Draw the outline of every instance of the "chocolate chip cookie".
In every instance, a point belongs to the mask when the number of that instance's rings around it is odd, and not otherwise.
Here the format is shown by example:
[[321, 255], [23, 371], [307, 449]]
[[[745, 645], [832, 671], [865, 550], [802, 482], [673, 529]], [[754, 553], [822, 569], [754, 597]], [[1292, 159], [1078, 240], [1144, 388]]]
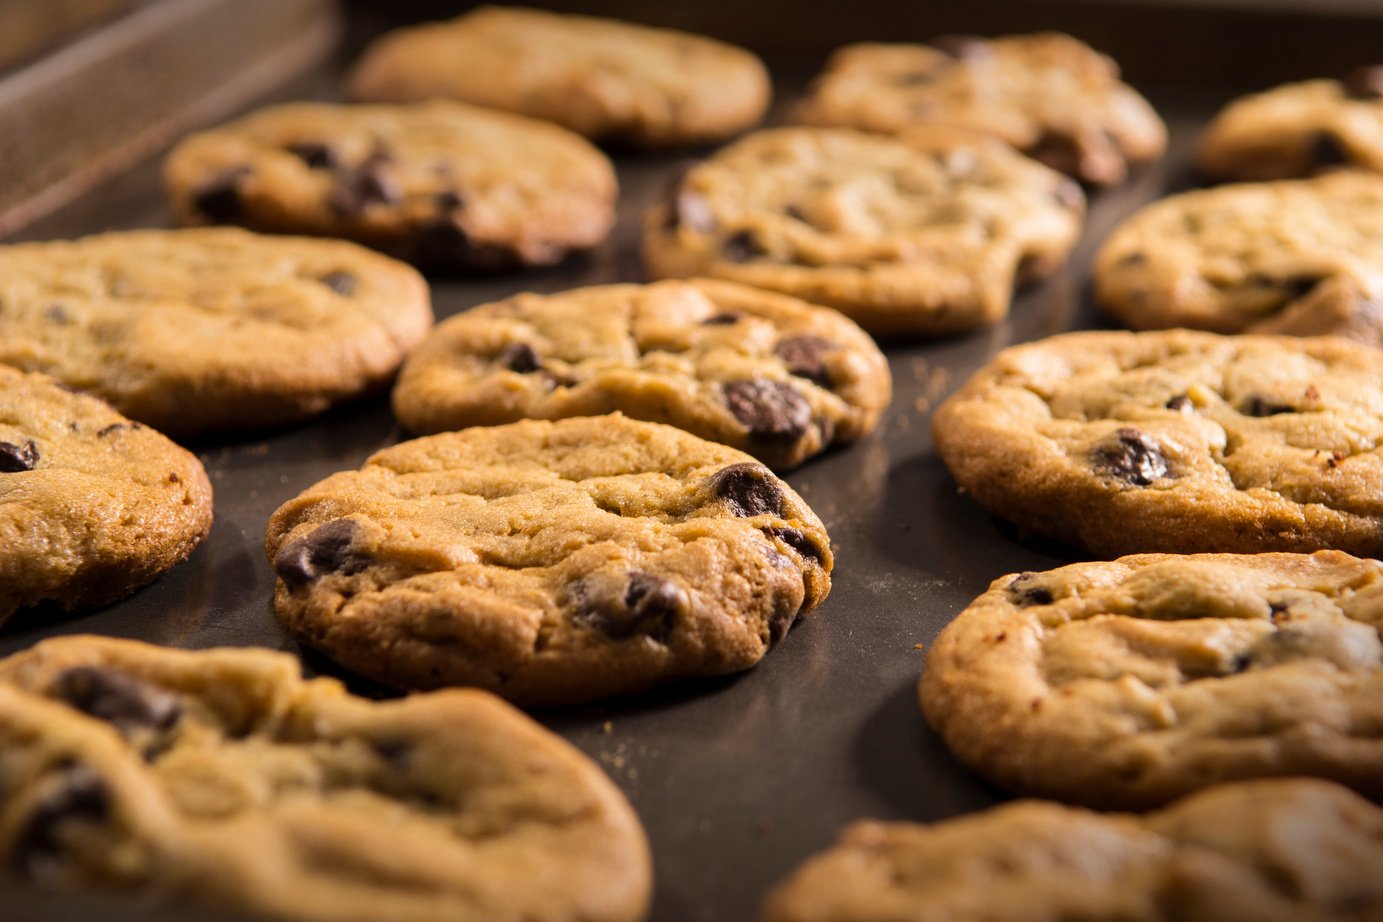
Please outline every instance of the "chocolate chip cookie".
[[72, 392], [42, 374], [26, 374], [0, 364], [0, 623], [21, 608], [47, 603], [63, 612], [99, 606], [126, 596], [188, 557], [209, 532], [212, 520], [212, 489], [199, 460], [152, 429], [123, 417], [98, 399]]
[[1377, 871], [1383, 864], [1383, 810], [1346, 790], [1321, 781], [1299, 779], [1223, 785], [1146, 816], [1107, 815], [1036, 801], [1002, 805], [984, 813], [932, 824], [860, 822], [848, 827], [834, 847], [808, 861], [771, 895], [760, 918], [764, 922], [933, 922], [983, 919], [987, 922], [1037, 922], [1041, 920], [1121, 920], [1127, 922], [1375, 922], [1383, 909], [1383, 888]]
[[609, 159], [582, 138], [551, 124], [455, 102], [436, 101], [410, 106], [346, 106], [304, 102], [268, 108], [215, 129], [188, 137], [171, 152], [165, 164], [165, 181], [175, 215], [184, 224], [238, 224], [263, 232], [308, 234], [352, 239], [434, 271], [495, 270], [555, 263], [572, 251], [590, 248], [605, 238], [613, 224], [617, 184]]
[[965, 765], [1010, 790], [1093, 806], [1143, 809], [1224, 780], [1307, 775], [1330, 779], [1377, 799], [1383, 791], [1383, 563], [1324, 550], [1312, 555], [1144, 555], [1002, 577], [945, 628], [930, 649], [918, 691], [928, 720]]
[[1236, 100], [1219, 113], [1202, 134], [1196, 152], [1196, 164], [1203, 173], [1216, 179], [1271, 180], [1305, 177], [1321, 171], [1349, 167], [1383, 173], [1383, 66], [1357, 67], [1342, 80], [1320, 79], [1288, 84]]
[[302, 680], [296, 658], [265, 650], [225, 648], [191, 653], [95, 636], [51, 640], [0, 662], [0, 853], [3, 875], [51, 890], [115, 890], [149, 902], [195, 903], [275, 919], [309, 922], [487, 922], [498, 919], [580, 919], [595, 922], [633, 922], [644, 917], [651, 879], [647, 846], [635, 815], [615, 786], [578, 751], [487, 693], [454, 690], [381, 703], [353, 697], [332, 679]]
[[422, 338], [433, 322], [426, 283], [412, 268], [346, 242], [260, 236], [236, 229], [120, 231], [67, 242], [30, 243], [0, 247], [0, 362], [48, 373], [69, 386], [93, 392], [111, 402], [118, 411], [175, 436], [185, 436], [281, 424], [311, 416], [334, 404], [388, 383], [408, 349]]
[[1376, 345], [1383, 344], [1383, 175], [1340, 173], [1316, 179], [1235, 185], [1171, 196], [1136, 213], [1114, 232], [1098, 254], [1094, 274], [1096, 297], [1105, 310], [1136, 329], [1187, 327], [1227, 333], [1245, 332], [1343, 336]]
[[389, 32], [368, 48], [348, 79], [348, 96], [366, 102], [410, 102], [438, 98], [460, 100], [552, 121], [593, 139], [652, 147], [719, 141], [754, 126], [763, 116], [772, 93], [768, 73], [758, 58], [745, 50], [704, 37], [599, 18], [511, 7], [483, 6], [449, 22], [431, 24]]
[[268, 523], [267, 554], [278, 577], [275, 605], [287, 628], [350, 669], [396, 688], [481, 685], [522, 703], [565, 704], [636, 691], [673, 678], [730, 673], [751, 667], [829, 592], [832, 557], [827, 534], [817, 517], [789, 487], [749, 456], [670, 427], [613, 415], [470, 429], [403, 443], [373, 455], [361, 470], [333, 475], [282, 506]]
[[409, 431], [427, 433], [534, 418], [555, 419], [620, 411], [634, 418], [666, 423], [750, 453], [775, 469], [793, 466], [834, 444], [854, 441], [874, 428], [890, 398], [891, 381], [886, 360], [866, 334], [841, 314], [784, 296], [725, 282], [700, 280], [589, 287], [554, 295], [524, 294], [462, 313], [440, 325], [406, 362], [393, 395], [395, 411]]
[[1218, 335], [1185, 331], [1074, 333], [1004, 350], [938, 409], [932, 424], [938, 451], [963, 490], [995, 514], [1028, 529], [1109, 557], [1130, 553], [1308, 551], [1330, 547], [1363, 556], [1383, 555], [1383, 352], [1340, 339]]
[[654, 277], [714, 276], [782, 292], [841, 310], [872, 333], [921, 336], [956, 333], [996, 322], [1006, 316], [1015, 282], [1040, 278], [1058, 268], [1079, 235], [1085, 200], [1076, 183], [1017, 153], [999, 141], [959, 129], [936, 127], [914, 132], [905, 140], [843, 129], [791, 128], [756, 132], [690, 170], [672, 191], [670, 201], [650, 211], [645, 228], [644, 257]]
[[1166, 146], [1166, 129], [1152, 107], [1135, 90], [1120, 81], [1117, 64], [1076, 39], [1058, 32], [988, 39], [975, 36], [944, 36], [927, 45], [862, 43], [838, 49], [797, 110], [795, 119], [804, 124], [851, 127], [893, 134], [917, 125], [942, 123], [970, 128], [1002, 139], [1032, 157], [1088, 184], [1109, 185], [1124, 181], [1130, 165], [1160, 157]]

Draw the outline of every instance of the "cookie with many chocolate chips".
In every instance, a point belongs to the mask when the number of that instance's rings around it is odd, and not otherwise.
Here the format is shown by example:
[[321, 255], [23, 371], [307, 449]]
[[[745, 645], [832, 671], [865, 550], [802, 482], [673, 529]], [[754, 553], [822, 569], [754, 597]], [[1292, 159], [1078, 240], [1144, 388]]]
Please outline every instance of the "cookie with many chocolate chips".
[[1222, 785], [1145, 816], [1108, 815], [1037, 801], [1006, 804], [982, 813], [932, 824], [860, 822], [848, 827], [833, 847], [809, 860], [770, 895], [760, 922], [1053, 922], [1057, 920], [1114, 920], [1144, 922], [1376, 922], [1383, 914], [1383, 810], [1343, 788], [1316, 780], [1294, 779]]
[[45, 603], [64, 611], [96, 607], [126, 596], [185, 559], [208, 534], [212, 520], [212, 489], [199, 460], [155, 431], [122, 416], [97, 399], [72, 392], [42, 374], [26, 374], [0, 364], [0, 623], [18, 610]]
[[1341, 783], [1375, 799], [1383, 793], [1383, 563], [1330, 550], [1308, 555], [1141, 555], [1002, 577], [943, 630], [929, 651], [919, 688], [922, 710], [959, 759], [972, 769], [1012, 791], [1100, 807], [1145, 809], [1219, 781], [1309, 775]]
[[1144, 333], [1074, 333], [1004, 350], [938, 409], [932, 424], [939, 453], [963, 490], [995, 514], [1021, 526], [1106, 556], [1154, 551], [1176, 553], [1344, 550], [1364, 557], [1383, 553], [1383, 351], [1331, 337], [1222, 336], [1185, 330]]
[[1076, 39], [1056, 32], [986, 39], [976, 36], [944, 36], [927, 45], [862, 43], [838, 49], [795, 113], [799, 123], [897, 133], [918, 125], [948, 124], [980, 131], [1003, 140], [1036, 159], [1084, 182], [1106, 186], [1124, 181], [1130, 165], [1160, 157], [1166, 146], [1166, 129], [1151, 106], [1135, 90], [1120, 81], [1117, 64]]
[[644, 257], [651, 274], [663, 278], [707, 275], [778, 291], [841, 310], [872, 333], [920, 336], [956, 333], [997, 322], [1007, 314], [1015, 283], [1042, 277], [1059, 267], [1080, 233], [1085, 199], [1075, 182], [1019, 154], [1001, 142], [963, 130], [935, 126], [901, 140], [844, 129], [790, 128], [756, 132], [690, 170], [672, 191], [670, 201], [650, 211], [645, 225]]
[[263, 232], [308, 234], [352, 239], [436, 271], [495, 270], [555, 263], [572, 251], [588, 249], [605, 238], [613, 224], [617, 184], [609, 159], [583, 139], [556, 126], [510, 114], [452, 102], [438, 101], [407, 106], [345, 106], [305, 102], [271, 107], [181, 141], [165, 162], [165, 179], [175, 215], [184, 224], [238, 224]]
[[433, 321], [426, 282], [410, 267], [346, 242], [261, 236], [234, 229], [119, 231], [74, 241], [31, 243], [0, 247], [0, 362], [48, 373], [69, 386], [93, 392], [111, 402], [119, 412], [178, 436], [269, 426], [302, 419], [389, 382], [407, 349], [421, 339]]
[[638, 820], [616, 787], [577, 750], [487, 693], [454, 690], [379, 703], [351, 696], [333, 679], [302, 680], [296, 658], [267, 650], [225, 649], [189, 652], [112, 639], [81, 636], [48, 641], [0, 662], [0, 876], [48, 889], [116, 891], [149, 902], [192, 904], [295, 922], [484, 922], [525, 919], [633, 922], [645, 916], [651, 881], [648, 851]]
[[1383, 66], [1366, 66], [1351, 71], [1343, 80], [1320, 79], [1288, 84], [1236, 100], [1218, 114], [1201, 135], [1196, 152], [1196, 165], [1204, 174], [1217, 179], [1248, 180], [1273, 180], [1305, 177], [1323, 171], [1349, 167], [1383, 173]]
[[1339, 173], [1315, 179], [1234, 185], [1176, 195], [1143, 208], [1114, 231], [1097, 256], [1094, 274], [1096, 297], [1105, 310], [1136, 329], [1184, 327], [1227, 333], [1272, 333], [1343, 336], [1376, 345], [1383, 344], [1383, 176], [1363, 173]]
[[634, 418], [672, 424], [702, 437], [747, 451], [774, 468], [790, 467], [836, 443], [852, 442], [873, 429], [890, 398], [891, 380], [886, 360], [865, 332], [839, 313], [780, 295], [725, 282], [700, 281], [598, 286], [551, 295], [526, 294], [470, 310], [443, 323], [407, 360], [394, 393], [395, 412], [411, 432], [428, 433], [535, 418], [552, 419], [620, 411]]
[[423, 437], [376, 453], [361, 470], [333, 475], [282, 506], [268, 523], [267, 554], [279, 579], [274, 604], [287, 628], [350, 669], [393, 687], [482, 686], [524, 703], [564, 704], [635, 691], [679, 677], [723, 674], [752, 667], [801, 617], [816, 607], [829, 592], [832, 557], [827, 534], [817, 517], [789, 487], [749, 456], [674, 428], [613, 416], [532, 422]]
[[702, 36], [605, 19], [511, 7], [483, 6], [449, 22], [428, 24], [387, 33], [367, 49], [349, 77], [348, 96], [367, 102], [409, 102], [439, 98], [460, 100], [548, 120], [595, 139], [652, 147], [719, 141], [755, 125], [765, 113], [771, 94], [770, 79], [761, 61], [748, 51]]

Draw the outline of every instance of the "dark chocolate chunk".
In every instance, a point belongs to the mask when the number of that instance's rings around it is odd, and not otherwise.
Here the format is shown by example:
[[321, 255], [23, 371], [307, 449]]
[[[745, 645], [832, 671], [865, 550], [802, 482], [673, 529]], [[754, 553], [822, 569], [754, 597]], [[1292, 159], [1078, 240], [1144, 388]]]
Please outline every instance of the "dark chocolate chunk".
[[763, 255], [767, 252], [756, 235], [752, 230], [743, 230], [733, 234], [725, 240], [722, 246], [722, 251], [725, 258], [733, 262], [742, 263]]
[[1370, 101], [1383, 100], [1383, 66], [1360, 66], [1351, 71], [1342, 82], [1347, 98], [1358, 101]]
[[807, 401], [796, 389], [785, 383], [757, 378], [728, 382], [723, 387], [724, 401], [733, 416], [748, 429], [751, 437], [762, 440], [793, 441], [801, 437], [812, 424], [812, 411]]
[[1049, 588], [1034, 584], [1038, 574], [1031, 572], [1023, 572], [1014, 577], [1006, 588], [1017, 604], [1024, 607], [1032, 605], [1049, 605], [1055, 600]]
[[194, 196], [193, 204], [197, 211], [213, 222], [220, 223], [232, 222], [241, 216], [242, 209], [241, 196], [241, 186], [251, 172], [248, 167], [240, 167], [222, 172], [198, 189]]
[[1270, 401], [1257, 395], [1252, 395], [1245, 400], [1240, 408], [1240, 412], [1247, 416], [1258, 417], [1264, 417], [1286, 413], [1295, 412], [1295, 407]]
[[33, 440], [29, 440], [22, 446], [6, 442], [0, 442], [0, 473], [15, 473], [31, 471], [35, 468], [39, 458], [39, 453]]
[[686, 591], [671, 580], [642, 572], [633, 572], [630, 577], [624, 600], [625, 606], [629, 613], [632, 632], [645, 633], [662, 641], [670, 634], [675, 617], [688, 603]]
[[1053, 197], [1057, 204], [1070, 211], [1078, 211], [1083, 208], [1085, 200], [1079, 184], [1069, 178], [1065, 178], [1053, 189]]
[[449, 214], [456, 211], [463, 209], [465, 204], [463, 196], [458, 192], [454, 190], [444, 190], [436, 195], [434, 200], [439, 210], [445, 214]]
[[799, 529], [788, 527], [769, 527], [765, 532], [782, 540], [806, 560], [814, 561], [819, 564], [824, 561], [824, 552], [808, 535]]
[[1165, 404], [1166, 408], [1179, 412], [1194, 412], [1194, 404], [1187, 395], [1183, 394], [1172, 398]]
[[1148, 440], [1139, 430], [1132, 428], [1122, 428], [1116, 431], [1114, 444], [1100, 447], [1094, 453], [1095, 464], [1106, 473], [1136, 486], [1147, 486], [1167, 475], [1168, 470], [1166, 460], [1157, 446]]
[[536, 372], [542, 369], [542, 365], [536, 353], [529, 344], [521, 342], [509, 343], [494, 360], [502, 367], [515, 372], [525, 374]]
[[340, 171], [328, 197], [329, 205], [340, 215], [346, 217], [358, 216], [373, 204], [392, 204], [401, 200], [402, 195], [398, 181], [392, 169], [392, 158], [380, 149], [356, 167]]
[[319, 279], [322, 283], [340, 295], [347, 297], [354, 296], [357, 290], [358, 280], [356, 275], [348, 271], [340, 270], [326, 274]]
[[935, 38], [930, 42], [931, 46], [953, 58], [960, 60], [967, 59], [974, 60], [988, 57], [991, 53], [988, 43], [982, 36], [963, 34], [945, 34]]
[[769, 646], [773, 647], [782, 642], [798, 619], [798, 613], [790, 610], [781, 610], [774, 613], [769, 620]]
[[330, 573], [352, 574], [360, 572], [369, 562], [363, 554], [352, 549], [357, 530], [357, 524], [349, 519], [337, 519], [318, 527], [306, 535], [283, 546], [275, 557], [273, 569], [291, 590], [298, 589]]
[[767, 514], [781, 517], [783, 513], [783, 494], [776, 477], [761, 465], [749, 462], [742, 462], [725, 467], [710, 478], [711, 488], [715, 495], [723, 499], [734, 516], [741, 517], [750, 517]]
[[774, 351], [782, 359], [791, 374], [810, 380], [824, 388], [831, 388], [834, 384], [823, 360], [824, 354], [835, 349], [835, 344], [822, 338], [813, 336], [798, 336], [781, 340]]
[[336, 150], [329, 145], [321, 142], [307, 141], [301, 141], [290, 144], [286, 150], [298, 157], [311, 169], [335, 169], [339, 163], [339, 156]]
[[731, 311], [714, 315], [701, 322], [705, 325], [732, 325], [743, 319], [744, 315], [739, 312]]
[[1313, 167], [1322, 168], [1346, 165], [1351, 162], [1351, 158], [1346, 148], [1337, 136], [1329, 132], [1320, 132], [1315, 137], [1311, 144], [1309, 155], [1310, 162]]
[[181, 708], [178, 697], [172, 692], [123, 672], [98, 667], [78, 666], [67, 670], [60, 674], [50, 689], [49, 695], [93, 717], [110, 722], [123, 731], [146, 728], [162, 731], [171, 728], [181, 717]]
[[105, 783], [90, 769], [83, 765], [75, 764], [65, 768], [63, 773], [43, 796], [22, 826], [12, 846], [11, 868], [20, 878], [41, 883], [53, 877], [61, 868], [64, 858], [65, 845], [62, 827], [71, 822], [103, 823], [109, 818], [111, 811], [110, 795]]

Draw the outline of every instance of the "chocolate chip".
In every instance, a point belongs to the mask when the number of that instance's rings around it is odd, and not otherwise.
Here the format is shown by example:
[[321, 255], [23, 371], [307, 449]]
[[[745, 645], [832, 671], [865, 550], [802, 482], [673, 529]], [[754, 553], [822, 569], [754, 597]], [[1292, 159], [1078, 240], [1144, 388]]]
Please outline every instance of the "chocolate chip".
[[1315, 137], [1311, 144], [1309, 152], [1309, 159], [1312, 166], [1321, 168], [1348, 165], [1351, 161], [1351, 157], [1339, 138], [1330, 132], [1320, 132]]
[[774, 351], [782, 359], [791, 374], [810, 380], [824, 388], [831, 388], [833, 384], [831, 377], [823, 361], [824, 353], [832, 351], [836, 348], [835, 344], [822, 338], [813, 336], [798, 336], [781, 340]]
[[752, 438], [777, 441], [793, 441], [801, 437], [812, 423], [811, 407], [803, 396], [794, 388], [787, 384], [765, 379], [756, 378], [729, 382], [723, 386], [724, 401], [733, 416], [748, 429]]
[[110, 795], [105, 783], [90, 769], [82, 765], [69, 765], [48, 793], [40, 798], [33, 812], [24, 823], [12, 847], [11, 867], [20, 878], [42, 882], [55, 876], [61, 869], [65, 847], [62, 826], [75, 821], [102, 823], [109, 818], [111, 810]]
[[197, 211], [213, 222], [220, 223], [232, 222], [241, 216], [242, 209], [241, 196], [241, 187], [251, 171], [248, 167], [240, 167], [222, 172], [200, 188], [194, 195], [193, 204]]
[[946, 34], [934, 38], [930, 43], [932, 47], [956, 59], [978, 60], [990, 56], [991, 52], [987, 40], [980, 36], [965, 34]]
[[112, 723], [123, 732], [133, 729], [146, 728], [162, 731], [171, 728], [181, 717], [181, 707], [177, 696], [165, 689], [125, 673], [103, 668], [82, 666], [69, 669], [60, 674], [50, 689], [50, 695], [93, 717]]
[[338, 519], [320, 526], [302, 537], [283, 546], [275, 557], [273, 569], [290, 590], [298, 589], [330, 573], [354, 574], [359, 572], [369, 563], [364, 555], [351, 549], [358, 529], [356, 523], [349, 519]]
[[435, 196], [434, 201], [440, 211], [447, 214], [463, 209], [465, 204], [463, 196], [458, 192], [454, 190], [444, 190]]
[[1136, 486], [1147, 486], [1167, 474], [1168, 469], [1165, 458], [1159, 449], [1138, 430], [1131, 428], [1121, 428], [1115, 432], [1116, 440], [1115, 444], [1098, 448], [1094, 454], [1095, 464], [1109, 474]]
[[736, 323], [742, 319], [745, 315], [739, 312], [732, 311], [717, 314], [710, 317], [701, 322], [705, 325], [731, 325]]
[[339, 155], [333, 147], [321, 142], [305, 141], [294, 143], [288, 146], [287, 151], [298, 157], [311, 169], [335, 169], [339, 163]]
[[318, 280], [341, 296], [350, 297], [354, 296], [357, 290], [358, 280], [356, 275], [347, 271], [334, 271], [323, 276]]
[[1383, 99], [1383, 66], [1362, 66], [1351, 71], [1342, 82], [1345, 93], [1349, 99], [1361, 101], [1367, 100], [1371, 101]]
[[500, 366], [512, 371], [523, 374], [528, 374], [541, 370], [542, 365], [534, 349], [528, 343], [516, 342], [508, 345], [499, 353], [495, 360]]
[[1252, 664], [1252, 658], [1247, 654], [1242, 653], [1233, 656], [1228, 665], [1230, 674], [1237, 674], [1245, 672]]
[[752, 517], [760, 515], [782, 516], [784, 497], [777, 478], [761, 465], [749, 462], [742, 462], [725, 467], [710, 478], [712, 492], [725, 501], [732, 514], [738, 517]]
[[766, 254], [766, 250], [755, 233], [751, 230], [742, 230], [728, 237], [722, 245], [722, 251], [725, 258], [733, 262], [742, 263]]
[[1049, 605], [1055, 600], [1049, 588], [1034, 584], [1038, 574], [1031, 572], [1023, 572], [1014, 577], [1006, 588], [1017, 604], [1024, 607], [1032, 605]]
[[1273, 402], [1256, 395], [1252, 395], [1244, 401], [1240, 410], [1244, 415], [1255, 417], [1266, 417], [1286, 413], [1295, 412], [1296, 408], [1291, 406]]
[[1189, 396], [1183, 394], [1173, 397], [1165, 404], [1166, 408], [1179, 412], [1185, 413], [1194, 411], [1194, 405]]
[[1053, 191], [1053, 199], [1062, 207], [1071, 211], [1078, 211], [1083, 208], [1085, 200], [1079, 184], [1072, 180], [1067, 178], [1060, 181]]
[[443, 219], [428, 223], [418, 230], [416, 242], [416, 260], [421, 266], [454, 269], [466, 266], [474, 256], [470, 236], [453, 220]]
[[814, 561], [819, 564], [824, 561], [824, 553], [817, 543], [804, 532], [799, 529], [788, 527], [771, 527], [764, 530], [766, 533], [782, 540], [796, 551], [804, 559]]
[[39, 453], [33, 440], [29, 440], [22, 446], [6, 442], [0, 442], [0, 473], [15, 473], [31, 471], [35, 468], [39, 458]]
[[400, 201], [402, 196], [397, 179], [392, 170], [392, 158], [382, 150], [378, 150], [356, 168], [341, 171], [328, 196], [328, 203], [341, 216], [356, 217], [373, 204], [392, 204]]
[[769, 643], [770, 647], [776, 646], [784, 640], [798, 619], [798, 613], [793, 611], [780, 611], [774, 613], [769, 622]]
[[664, 643], [672, 630], [676, 617], [688, 604], [687, 592], [672, 580], [636, 570], [631, 573], [623, 596], [618, 601], [593, 599], [586, 583], [580, 583], [572, 587], [571, 593], [578, 620], [614, 640], [622, 640], [641, 634]]

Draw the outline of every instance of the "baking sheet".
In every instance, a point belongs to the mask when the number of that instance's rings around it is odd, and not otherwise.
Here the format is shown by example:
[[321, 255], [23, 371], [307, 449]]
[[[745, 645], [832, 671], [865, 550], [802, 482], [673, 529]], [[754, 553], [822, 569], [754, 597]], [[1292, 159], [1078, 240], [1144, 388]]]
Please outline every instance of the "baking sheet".
[[[1080, 558], [1068, 549], [1021, 537], [960, 494], [933, 451], [929, 411], [999, 348], [1069, 330], [1108, 326], [1091, 305], [1086, 277], [1093, 250], [1118, 220], [1143, 203], [1189, 184], [1188, 149], [1195, 130], [1235, 90], [1148, 91], [1172, 130], [1171, 154], [1126, 185], [1095, 196], [1081, 242], [1066, 270], [1017, 296], [1010, 320], [992, 329], [934, 343], [886, 344], [896, 394], [879, 432], [862, 442], [812, 461], [786, 478], [816, 510], [830, 530], [837, 561], [830, 598], [755, 669], [735, 677], [682, 683], [640, 697], [534, 715], [595, 759], [625, 791], [647, 828], [655, 859], [656, 887], [652, 918], [661, 922], [730, 922], [753, 919], [766, 890], [809, 855], [831, 844], [843, 825], [860, 818], [935, 820], [990, 806], [1004, 797], [966, 772], [924, 725], [914, 698], [925, 646], [949, 619], [1002, 574], [1058, 566]], [[323, 658], [301, 650], [275, 622], [271, 607], [273, 577], [263, 553], [264, 524], [277, 506], [336, 470], [357, 467], [371, 453], [402, 438], [382, 397], [347, 406], [301, 428], [197, 447], [216, 489], [216, 521], [210, 538], [190, 560], [129, 600], [97, 613], [60, 619], [41, 611], [17, 617], [0, 634], [0, 655], [57, 634], [95, 632], [176, 646], [257, 645], [301, 653], [308, 672], [344, 676]], [[616, 155], [622, 187], [619, 227], [611, 240], [591, 254], [549, 270], [483, 278], [433, 280], [438, 319], [521, 290], [554, 291], [580, 285], [641, 279], [637, 244], [639, 217], [687, 162], [685, 155], [637, 156]], [[149, 163], [23, 232], [24, 240], [73, 236], [111, 228], [167, 225], [155, 163]], [[32, 920], [119, 919], [118, 911], [20, 892], [0, 917]], [[281, 90], [275, 98], [330, 98], [339, 76], [339, 63]], [[789, 74], [780, 85], [780, 104], [801, 90], [802, 80]], [[212, 917], [181, 909], [165, 918], [191, 920]], [[360, 693], [379, 693], [362, 682], [350, 682]]]

